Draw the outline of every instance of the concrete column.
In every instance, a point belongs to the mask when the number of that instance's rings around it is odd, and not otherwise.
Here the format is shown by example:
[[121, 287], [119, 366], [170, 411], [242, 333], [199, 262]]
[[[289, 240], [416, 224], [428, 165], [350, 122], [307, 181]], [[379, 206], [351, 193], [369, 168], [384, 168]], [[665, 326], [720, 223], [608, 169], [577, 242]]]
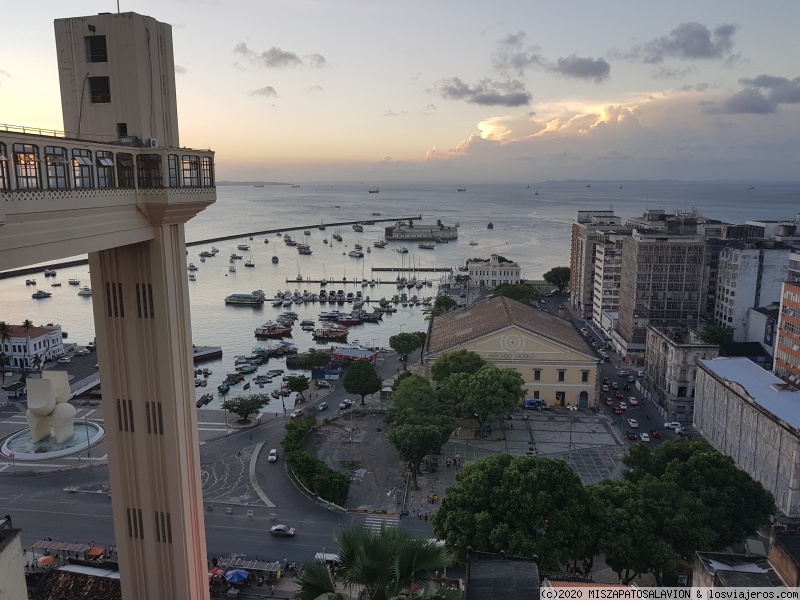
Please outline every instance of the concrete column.
[[155, 225], [153, 240], [90, 253], [90, 262], [98, 359], [102, 384], [113, 514], [120, 565], [123, 597], [127, 600], [205, 599], [209, 597], [197, 427], [194, 394], [191, 327], [187, 283], [184, 226], [180, 223]]

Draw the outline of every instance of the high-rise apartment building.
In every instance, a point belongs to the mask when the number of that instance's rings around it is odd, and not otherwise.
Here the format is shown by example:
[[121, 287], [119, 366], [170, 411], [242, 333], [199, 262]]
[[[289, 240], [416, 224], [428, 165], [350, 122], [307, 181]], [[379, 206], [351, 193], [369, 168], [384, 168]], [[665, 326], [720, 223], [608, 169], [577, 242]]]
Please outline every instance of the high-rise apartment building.
[[797, 386], [800, 385], [800, 282], [785, 282], [782, 288], [777, 337], [774, 354], [773, 372], [776, 376]]
[[619, 293], [621, 285], [622, 265], [622, 243], [625, 237], [630, 236], [631, 230], [625, 229], [616, 231], [598, 231], [598, 242], [596, 246], [595, 259], [593, 302], [593, 309], [592, 314], [594, 322], [602, 328], [610, 335], [612, 328], [618, 317], [619, 299]]
[[662, 324], [696, 326], [699, 314], [703, 272], [704, 240], [700, 234], [671, 234], [660, 231], [641, 230], [632, 232], [632, 236], [624, 239], [623, 249], [618, 328], [613, 332], [612, 341], [617, 352], [636, 360], [641, 360], [645, 349], [646, 327], [651, 324]]
[[179, 144], [171, 27], [152, 18], [133, 13], [107, 14], [56, 20], [55, 27], [65, 133], [35, 133], [28, 128], [3, 127], [0, 137], [0, 271], [88, 253], [103, 404], [113, 517], [124, 599], [208, 599], [207, 563], [192, 364], [192, 341], [187, 278], [184, 224], [216, 200], [213, 152], [187, 149]]
[[611, 211], [578, 211], [575, 221], [572, 226], [570, 272], [570, 301], [573, 309], [579, 315], [587, 319], [592, 318], [594, 299], [595, 266], [597, 247], [601, 240], [600, 230], [611, 230], [620, 227], [621, 219]]

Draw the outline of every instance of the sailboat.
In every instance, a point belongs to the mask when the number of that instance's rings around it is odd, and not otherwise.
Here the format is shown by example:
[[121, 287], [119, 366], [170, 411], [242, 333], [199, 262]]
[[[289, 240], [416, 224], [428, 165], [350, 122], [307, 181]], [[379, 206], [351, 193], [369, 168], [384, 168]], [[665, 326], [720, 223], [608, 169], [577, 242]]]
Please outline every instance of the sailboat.
[[297, 261], [297, 264], [298, 274], [296, 278], [296, 281], [302, 281], [303, 279], [303, 278], [300, 272], [299, 265], [299, 261]]
[[70, 285], [80, 285], [80, 280], [77, 276], [77, 273], [76, 276], [73, 278], [68, 279], [69, 286]]
[[250, 257], [245, 263], [244, 266], [247, 267], [253, 267], [255, 266], [252, 253], [251, 252]]

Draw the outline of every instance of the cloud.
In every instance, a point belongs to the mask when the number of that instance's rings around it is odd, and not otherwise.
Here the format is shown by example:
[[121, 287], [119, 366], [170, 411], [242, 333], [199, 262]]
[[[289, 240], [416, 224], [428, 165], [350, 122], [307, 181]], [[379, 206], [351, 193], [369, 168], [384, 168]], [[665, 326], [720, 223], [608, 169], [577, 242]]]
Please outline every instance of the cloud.
[[328, 64], [324, 57], [319, 54], [310, 54], [305, 56], [305, 61], [294, 52], [283, 50], [274, 46], [265, 51], [259, 53], [249, 48], [245, 42], [241, 42], [233, 49], [233, 53], [242, 57], [252, 64], [261, 67], [278, 69], [299, 67], [308, 65], [313, 68], [323, 68]]
[[524, 84], [517, 80], [509, 80], [505, 82], [499, 82], [486, 78], [473, 85], [468, 84], [462, 81], [457, 77], [442, 79], [435, 85], [435, 89], [443, 98], [451, 100], [463, 100], [469, 103], [485, 106], [501, 106], [512, 107], [529, 105], [532, 100], [532, 96], [525, 88]]
[[732, 56], [733, 38], [738, 26], [731, 24], [719, 25], [711, 31], [706, 25], [696, 22], [688, 22], [680, 24], [666, 35], [654, 39], [644, 44], [638, 45], [627, 51], [614, 51], [615, 55], [632, 60], [653, 64], [661, 63], [667, 58], [675, 58], [681, 60], [716, 59], [727, 59]]
[[5, 77], [10, 78], [10, 74], [9, 73], [5, 71], [0, 69], [0, 77]]
[[572, 55], [564, 58], [559, 58], [554, 65], [549, 68], [550, 71], [563, 76], [578, 79], [589, 79], [599, 82], [609, 78], [611, 65], [603, 58], [585, 58]]
[[653, 77], [656, 79], [670, 80], [681, 79], [696, 71], [696, 68], [693, 66], [669, 68], [662, 65], [657, 70], [653, 72]]
[[382, 116], [385, 117], [399, 117], [404, 116], [407, 114], [404, 112], [398, 113], [393, 111], [389, 109], [384, 112]]
[[270, 86], [265, 86], [265, 87], [250, 91], [249, 94], [251, 96], [262, 96], [267, 98], [272, 97], [277, 98], [278, 96], [276, 91], [274, 87]]
[[426, 105], [424, 109], [420, 111], [421, 116], [422, 115], [428, 115], [432, 114], [436, 112], [436, 106], [432, 103], [430, 103]]
[[174, 67], [175, 73], [180, 75], [185, 74], [186, 74], [187, 70], [182, 66], [176, 64]]
[[776, 104], [795, 104], [800, 103], [800, 76], [790, 80], [786, 78], [763, 74], [751, 79], [745, 78], [738, 80], [742, 84], [755, 88], [768, 90], [768, 97], [770, 101]]
[[502, 74], [522, 76], [528, 68], [533, 68], [547, 71], [559, 76], [577, 79], [603, 81], [609, 77], [611, 66], [605, 59], [601, 58], [580, 57], [574, 54], [567, 57], [562, 57], [553, 62], [542, 55], [540, 47], [533, 45], [525, 45], [526, 33], [521, 31], [515, 34], [510, 34], [499, 41], [496, 49], [492, 55], [492, 63], [495, 69]]
[[323, 90], [322, 86], [318, 85], [314, 85], [309, 88], [307, 88], [306, 92], [319, 92], [323, 91]]
[[763, 74], [752, 78], [742, 78], [738, 82], [746, 86], [743, 90], [718, 103], [709, 103], [704, 106], [705, 111], [712, 114], [771, 114], [776, 112], [780, 104], [800, 104], [800, 76], [791, 80], [784, 77]]

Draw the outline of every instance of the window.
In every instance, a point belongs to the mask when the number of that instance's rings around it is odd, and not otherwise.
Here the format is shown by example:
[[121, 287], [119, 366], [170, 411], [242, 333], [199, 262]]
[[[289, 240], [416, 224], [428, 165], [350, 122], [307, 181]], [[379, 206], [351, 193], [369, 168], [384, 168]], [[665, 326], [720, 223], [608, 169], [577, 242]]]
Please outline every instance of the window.
[[540, 391], [537, 390], [533, 392], [533, 399], [537, 400], [540, 399]]
[[558, 381], [561, 382], [565, 381], [565, 371], [563, 370], [559, 370], [558, 373]]
[[6, 190], [10, 190], [10, 179], [8, 169], [8, 162], [6, 146], [4, 143], [0, 142], [0, 191]]
[[582, 371], [582, 382], [588, 382], [589, 380], [589, 371]]
[[47, 146], [45, 149], [45, 162], [47, 178], [47, 185], [48, 189], [69, 189], [68, 173], [67, 169], [69, 161], [65, 148], [61, 147], [51, 147]]
[[536, 381], [540, 381], [541, 379], [541, 371], [539, 370], [534, 370], [534, 380]]
[[134, 174], [134, 165], [132, 155], [128, 153], [119, 153], [117, 156], [117, 172], [118, 184], [120, 188], [131, 188], [135, 187]]
[[141, 188], [159, 188], [163, 187], [163, 176], [161, 156], [157, 154], [142, 154], [137, 157], [137, 172], [138, 186]]
[[566, 395], [566, 393], [562, 391], [557, 391], [555, 394], [556, 398], [556, 402], [557, 400], [562, 406], [565, 401]]
[[128, 137], [128, 134], [127, 123], [118, 123], [116, 124], [117, 132], [117, 137], [119, 138], [123, 138]]
[[14, 144], [13, 148], [14, 172], [17, 190], [28, 189], [41, 189], [40, 174], [40, 165], [39, 150], [37, 146], [29, 144]]
[[108, 62], [108, 57], [106, 40], [106, 36], [102, 35], [96, 35], [84, 38], [86, 53], [86, 59], [88, 63]]
[[96, 156], [97, 178], [98, 182], [97, 184], [98, 188], [111, 188], [115, 187], [115, 181], [114, 170], [115, 164], [112, 152], [104, 151], [98, 151], [95, 154]]
[[178, 161], [178, 156], [171, 153], [168, 157], [168, 169], [169, 187], [174, 188], [180, 186], [179, 174]]
[[201, 161], [201, 185], [204, 187], [210, 187], [214, 186], [214, 180], [213, 163], [211, 157], [203, 157]]
[[91, 151], [84, 149], [72, 149], [73, 178], [76, 188], [90, 188], [94, 187], [93, 178], [93, 167]]
[[90, 94], [91, 98], [91, 103], [111, 103], [110, 81], [108, 76], [98, 76], [96, 77], [89, 77]]
[[200, 174], [199, 169], [199, 157], [195, 156], [184, 155], [182, 158], [182, 176], [183, 186], [188, 187], [199, 187], [199, 178]]

